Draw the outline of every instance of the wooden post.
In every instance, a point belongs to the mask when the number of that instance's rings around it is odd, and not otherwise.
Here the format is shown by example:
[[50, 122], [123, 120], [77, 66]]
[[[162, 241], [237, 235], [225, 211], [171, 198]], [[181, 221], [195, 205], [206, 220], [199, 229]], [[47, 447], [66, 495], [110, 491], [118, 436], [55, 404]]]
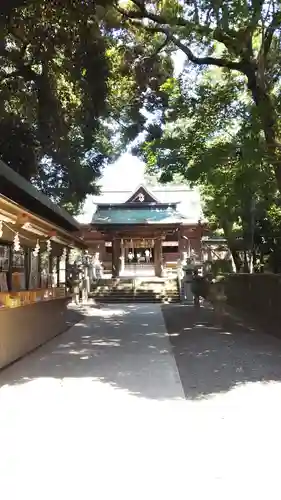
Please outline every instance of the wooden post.
[[48, 258], [48, 288], [52, 288], [53, 280], [52, 278], [53, 274], [53, 260], [52, 249], [51, 251]]
[[183, 259], [184, 244], [184, 240], [183, 238], [181, 228], [178, 232], [178, 249], [180, 261], [184, 260]]
[[156, 276], [161, 277], [162, 275], [162, 242], [161, 238], [157, 238], [156, 240], [155, 238], [154, 253], [154, 258], [155, 274]]
[[121, 246], [121, 242], [120, 238], [114, 238], [112, 242], [112, 276], [113, 278], [117, 278], [119, 276], [120, 266], [120, 256]]
[[125, 266], [125, 252], [124, 241], [122, 238], [121, 242], [120, 257], [120, 271], [123, 272], [124, 272]]
[[61, 286], [60, 285], [60, 264], [61, 256], [57, 256], [56, 259], [56, 266], [57, 282], [57, 287]]
[[24, 258], [25, 282], [25, 286], [26, 290], [29, 290], [31, 266], [31, 252], [29, 248], [25, 248], [24, 253]]
[[70, 276], [69, 263], [70, 249], [68, 246], [66, 251], [65, 268], [65, 289], [70, 291], [71, 287], [69, 286], [70, 284]]
[[41, 260], [41, 249], [38, 254], [38, 278], [39, 276], [38, 284], [39, 288], [41, 288], [42, 282], [42, 277], [41, 273], [42, 269]]

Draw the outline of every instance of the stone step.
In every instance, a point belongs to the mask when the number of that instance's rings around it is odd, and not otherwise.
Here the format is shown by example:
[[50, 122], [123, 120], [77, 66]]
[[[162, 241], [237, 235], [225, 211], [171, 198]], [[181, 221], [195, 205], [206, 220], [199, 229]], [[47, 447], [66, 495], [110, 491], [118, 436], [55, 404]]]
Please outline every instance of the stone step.
[[177, 303], [179, 302], [179, 298], [156, 298], [136, 297], [132, 297], [132, 296], [120, 298], [108, 296], [109, 297], [98, 297], [94, 299], [98, 303]]
[[103, 293], [108, 291], [121, 292], [119, 293], [137, 292], [141, 292], [156, 293], [165, 292], [169, 293], [178, 292], [178, 288], [168, 289], [164, 287], [159, 288], [155, 289], [149, 288], [134, 288], [136, 289], [130, 288], [121, 288], [123, 289], [118, 288], [102, 287], [98, 287], [100, 288], [93, 289], [92, 292], [99, 292]]
[[180, 295], [178, 294], [169, 294], [161, 293], [157, 294], [149, 293], [139, 293], [133, 294], [135, 293], [121, 294], [111, 293], [107, 293], [105, 294], [91, 294], [91, 296], [96, 297], [106, 297], [110, 296], [115, 297], [136, 297], [145, 297], [150, 298], [148, 297], [154, 298], [154, 297], [158, 298], [165, 297], [177, 297]]
[[98, 302], [113, 302], [117, 303], [134, 302], [144, 302], [148, 303], [153, 302], [160, 303], [175, 302], [179, 302], [180, 298], [177, 280], [173, 279], [166, 280], [144, 279], [113, 279], [100, 281], [94, 286], [90, 295]]
[[112, 290], [106, 289], [108, 290], [95, 290], [91, 292], [91, 295], [96, 295], [115, 294], [120, 295], [137, 294], [168, 295], [178, 295], [178, 290], [126, 290]]

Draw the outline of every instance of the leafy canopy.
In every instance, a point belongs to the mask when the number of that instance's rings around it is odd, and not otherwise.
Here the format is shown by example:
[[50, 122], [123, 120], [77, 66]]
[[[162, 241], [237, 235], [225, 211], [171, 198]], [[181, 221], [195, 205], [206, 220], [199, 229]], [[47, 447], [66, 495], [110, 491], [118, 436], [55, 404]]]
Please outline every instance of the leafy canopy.
[[[281, 5], [279, 0], [231, 0], [227, 2], [204, 0], [192, 0], [187, 3], [171, 0], [163, 2], [153, 1], [132, 0], [123, 8], [118, 7], [130, 24], [151, 33], [152, 37], [161, 34], [164, 45], [168, 48], [178, 49], [184, 53], [187, 60], [186, 71], [190, 70], [191, 64], [199, 73], [207, 67], [214, 67], [221, 68], [235, 76], [239, 76], [241, 84], [240, 93], [244, 94], [246, 89], [256, 110], [256, 121], [265, 142], [265, 151], [268, 158], [266, 163], [273, 165], [277, 186], [281, 190], [281, 152], [280, 129], [280, 71], [281, 54], [280, 50], [281, 34], [280, 26], [281, 20]], [[216, 108], [220, 109], [220, 101], [216, 101]]]
[[72, 0], [46, 0], [42, 2], [28, 0], [5, 3], [0, 20], [2, 34], [0, 48], [0, 157], [25, 178], [33, 181], [42, 191], [73, 211], [77, 211], [85, 196], [96, 192], [96, 182], [99, 178], [104, 165], [118, 156], [142, 130], [146, 121], [145, 114], [153, 108], [161, 113], [165, 106], [166, 98], [161, 86], [171, 75], [172, 67], [169, 55], [159, 56], [148, 34], [140, 34], [138, 30], [128, 30], [121, 15], [110, 2], [100, 2]]

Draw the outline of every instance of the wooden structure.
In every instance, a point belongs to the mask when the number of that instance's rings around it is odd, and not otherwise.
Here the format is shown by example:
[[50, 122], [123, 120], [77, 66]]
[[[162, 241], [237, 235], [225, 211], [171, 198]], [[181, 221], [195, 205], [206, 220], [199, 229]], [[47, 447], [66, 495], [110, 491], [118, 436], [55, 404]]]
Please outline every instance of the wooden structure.
[[130, 196], [124, 203], [98, 203], [97, 207], [90, 225], [84, 225], [82, 231], [83, 238], [92, 253], [98, 252], [106, 268], [110, 268], [113, 278], [124, 272], [129, 261], [129, 254], [133, 255], [133, 262], [146, 266], [145, 254], [148, 249], [150, 253], [150, 265], [153, 264], [156, 276], [161, 276], [163, 267], [176, 267], [178, 260], [184, 260], [193, 253], [200, 258], [201, 240], [204, 228], [200, 221], [191, 220], [182, 215], [178, 209], [178, 202], [162, 202], [142, 184]]
[[67, 269], [72, 250], [76, 248], [82, 249], [86, 247], [81, 239], [76, 235], [79, 225], [68, 213], [53, 203], [24, 179], [0, 161], [0, 347], [0, 368], [8, 364], [62, 331], [66, 328], [66, 304], [69, 299], [69, 295], [67, 287]]

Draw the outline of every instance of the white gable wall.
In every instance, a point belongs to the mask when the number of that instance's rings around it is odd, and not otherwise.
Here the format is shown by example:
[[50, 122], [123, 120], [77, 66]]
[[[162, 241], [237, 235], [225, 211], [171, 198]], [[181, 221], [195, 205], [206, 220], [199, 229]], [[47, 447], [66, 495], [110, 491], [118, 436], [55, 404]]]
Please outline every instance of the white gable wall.
[[[190, 188], [184, 185], [166, 186], [160, 186], [153, 187], [147, 186], [149, 192], [161, 203], [172, 203], [179, 202], [177, 207], [179, 212], [192, 222], [197, 222], [202, 216], [202, 207], [198, 188]], [[84, 206], [84, 213], [77, 217], [77, 220], [82, 223], [90, 223], [92, 217], [96, 210], [96, 204], [103, 203], [124, 203], [137, 191], [140, 186], [138, 185], [132, 190], [105, 190], [98, 196], [88, 197]], [[145, 183], [143, 186], [146, 187]]]

